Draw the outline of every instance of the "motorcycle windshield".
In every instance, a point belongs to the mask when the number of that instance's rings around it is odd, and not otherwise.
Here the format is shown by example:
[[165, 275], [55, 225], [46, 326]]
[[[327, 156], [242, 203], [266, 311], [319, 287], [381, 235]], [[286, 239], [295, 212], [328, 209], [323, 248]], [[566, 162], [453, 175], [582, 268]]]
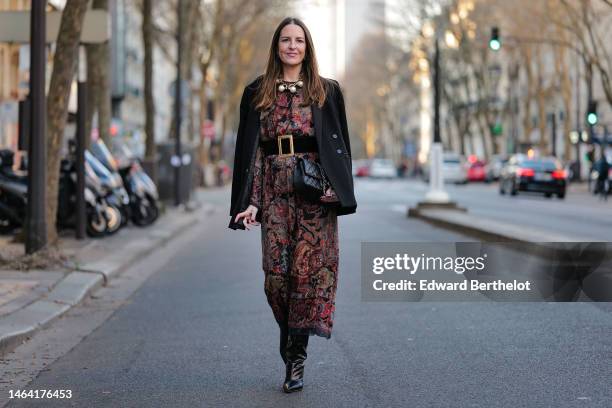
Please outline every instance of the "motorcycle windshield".
[[85, 150], [85, 158], [86, 162], [90, 165], [96, 174], [100, 177], [104, 179], [113, 179], [111, 172], [94, 156], [87, 150]]
[[104, 142], [100, 137], [96, 140], [91, 142], [91, 146], [90, 149], [92, 154], [109, 170], [113, 172], [118, 171], [117, 162]]
[[116, 138], [117, 139], [113, 139], [112, 146], [112, 153], [116, 161], [119, 168], [129, 167], [136, 156], [132, 151], [124, 140]]
[[102, 189], [102, 183], [100, 179], [96, 173], [93, 169], [89, 162], [85, 161], [85, 166], [86, 184], [99, 193]]

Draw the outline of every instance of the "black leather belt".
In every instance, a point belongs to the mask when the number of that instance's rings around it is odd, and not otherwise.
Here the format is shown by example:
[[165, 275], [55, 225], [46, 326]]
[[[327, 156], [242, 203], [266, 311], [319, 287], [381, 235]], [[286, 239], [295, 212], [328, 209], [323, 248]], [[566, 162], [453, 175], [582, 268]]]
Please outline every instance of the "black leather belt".
[[260, 143], [265, 156], [272, 155], [277, 155], [281, 157], [290, 156], [296, 153], [318, 152], [318, 148], [315, 136], [293, 136], [289, 134], [278, 136], [276, 140], [264, 141]]

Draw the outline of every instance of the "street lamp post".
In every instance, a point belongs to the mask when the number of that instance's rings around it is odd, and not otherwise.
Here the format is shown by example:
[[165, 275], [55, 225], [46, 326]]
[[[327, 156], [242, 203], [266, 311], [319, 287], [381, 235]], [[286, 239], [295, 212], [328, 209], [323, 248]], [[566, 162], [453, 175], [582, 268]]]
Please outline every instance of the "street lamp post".
[[455, 202], [451, 201], [449, 195], [444, 189], [444, 182], [442, 169], [443, 161], [443, 149], [440, 132], [440, 123], [441, 87], [440, 51], [439, 40], [439, 28], [434, 36], [434, 73], [433, 71], [434, 94], [433, 142], [430, 151], [430, 168], [429, 177], [430, 189], [426, 194], [424, 200], [418, 203], [416, 207], [408, 209], [407, 216], [412, 216], [419, 217], [420, 211], [429, 208], [440, 208], [467, 211], [465, 208], [457, 206]]
[[441, 78], [440, 77], [440, 58], [439, 39], [436, 34], [435, 42], [434, 65], [434, 110], [433, 143], [431, 148], [430, 165], [430, 188], [425, 197], [425, 201], [432, 203], [447, 203], [450, 201], [448, 193], [444, 189], [444, 183], [442, 171], [443, 153], [443, 147], [441, 142], [440, 129]]
[[46, 213], [45, 215], [46, 192], [45, 184], [46, 174], [46, 109], [45, 86], [46, 51], [46, 1], [33, 1], [31, 7], [30, 39], [31, 43], [30, 79], [31, 113], [30, 119], [31, 129], [30, 140], [28, 144], [28, 183], [27, 220], [25, 249], [27, 254], [33, 253], [44, 247], [47, 242]]

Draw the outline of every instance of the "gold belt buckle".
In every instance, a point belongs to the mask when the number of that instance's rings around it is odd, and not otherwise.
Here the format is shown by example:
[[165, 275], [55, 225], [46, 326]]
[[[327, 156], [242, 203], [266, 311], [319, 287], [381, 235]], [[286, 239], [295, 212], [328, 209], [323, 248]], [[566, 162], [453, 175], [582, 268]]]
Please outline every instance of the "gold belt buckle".
[[[293, 139], [292, 134], [286, 134], [277, 137], [278, 147], [278, 156], [281, 157], [285, 157], [294, 155], [294, 150]], [[285, 139], [289, 139], [290, 151], [290, 153], [283, 153], [282, 148], [282, 140]]]

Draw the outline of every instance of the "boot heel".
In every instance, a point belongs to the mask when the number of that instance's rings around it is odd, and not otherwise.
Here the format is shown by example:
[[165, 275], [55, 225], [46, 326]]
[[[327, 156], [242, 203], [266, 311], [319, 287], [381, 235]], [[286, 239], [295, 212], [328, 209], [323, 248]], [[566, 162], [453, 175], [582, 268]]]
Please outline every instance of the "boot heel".
[[286, 374], [285, 381], [283, 385], [283, 391], [286, 393], [290, 393], [303, 390], [303, 379], [305, 362], [307, 355], [306, 349], [309, 337], [308, 335], [290, 335], [288, 338], [286, 353], [287, 360], [286, 367]]

